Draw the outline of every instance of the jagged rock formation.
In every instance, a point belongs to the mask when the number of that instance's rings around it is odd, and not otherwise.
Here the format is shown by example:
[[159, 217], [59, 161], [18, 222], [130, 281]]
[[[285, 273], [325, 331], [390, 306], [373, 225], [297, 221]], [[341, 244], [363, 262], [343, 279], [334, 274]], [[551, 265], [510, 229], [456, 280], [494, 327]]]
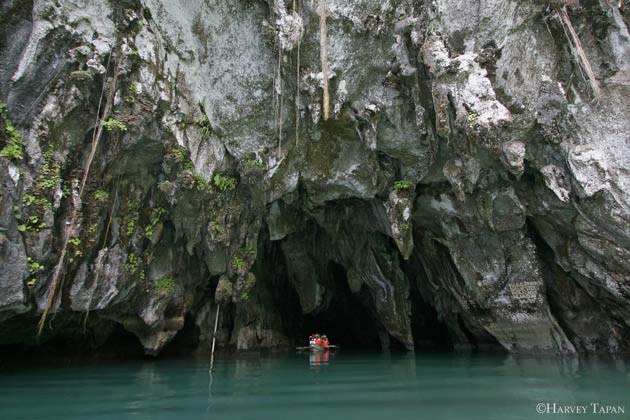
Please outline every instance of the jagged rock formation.
[[[245, 350], [289, 345], [313, 328], [330, 328], [342, 340], [393, 342], [409, 349], [443, 344], [452, 348], [503, 349], [515, 352], [630, 352], [630, 81], [630, 46], [628, 6], [605, 0], [558, 1], [524, 0], [327, 1], [330, 119], [323, 122], [319, 11], [316, 2], [275, 0], [241, 1], [78, 0], [61, 2], [9, 0], [0, 4], [0, 98], [6, 105], [0, 117], [0, 321], [2, 346], [43, 344], [58, 337], [99, 347], [122, 329], [136, 335], [147, 353], [157, 354], [182, 331], [189, 331], [206, 350], [219, 297], [223, 301], [219, 345]], [[37, 321], [48, 308], [41, 337], [37, 338]], [[585, 64], [592, 68], [597, 86], [585, 74]], [[560, 16], [566, 11], [571, 27]]]

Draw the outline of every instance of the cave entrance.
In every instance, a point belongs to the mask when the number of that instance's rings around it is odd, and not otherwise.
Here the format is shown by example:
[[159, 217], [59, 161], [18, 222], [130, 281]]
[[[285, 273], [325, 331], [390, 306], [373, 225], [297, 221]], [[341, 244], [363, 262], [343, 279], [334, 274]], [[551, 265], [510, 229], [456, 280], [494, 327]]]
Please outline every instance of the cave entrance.
[[[382, 348], [381, 338], [390, 342], [390, 349], [404, 349], [402, 345], [392, 337], [379, 337], [379, 328], [380, 324], [361, 301], [361, 297], [355, 294], [350, 290], [345, 270], [339, 265], [333, 262], [329, 262], [327, 272], [326, 286], [329, 291], [325, 307], [315, 314], [302, 314], [300, 309], [299, 321], [295, 327], [294, 336], [298, 345], [305, 345], [309, 335], [313, 333], [326, 334], [329, 338], [331, 343], [339, 346], [344, 349], [365, 350], [378, 350]], [[381, 327], [380, 334], [387, 334]]]

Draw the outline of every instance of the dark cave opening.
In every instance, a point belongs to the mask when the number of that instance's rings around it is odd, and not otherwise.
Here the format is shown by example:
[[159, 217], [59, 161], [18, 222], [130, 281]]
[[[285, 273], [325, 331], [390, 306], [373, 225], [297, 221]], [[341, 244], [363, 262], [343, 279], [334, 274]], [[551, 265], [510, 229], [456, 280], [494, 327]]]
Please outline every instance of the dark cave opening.
[[[325, 308], [316, 313], [310, 314], [301, 314], [293, 334], [299, 345], [305, 345], [310, 334], [317, 333], [327, 335], [331, 343], [346, 349], [376, 350], [380, 348], [380, 344], [377, 327], [378, 323], [370, 312], [360, 300], [359, 296], [352, 293], [349, 287], [345, 271], [340, 265], [330, 261], [328, 265], [327, 285], [330, 290]], [[392, 339], [392, 344], [397, 341]]]
[[36, 318], [26, 320], [18, 318], [15, 323], [32, 323], [33, 339], [24, 342], [4, 343], [0, 344], [0, 369], [7, 369], [43, 365], [62, 366], [106, 360], [127, 360], [142, 359], [147, 357], [141, 344], [137, 337], [123, 328], [120, 324], [109, 321], [97, 320], [88, 322], [88, 327], [84, 330], [82, 317], [73, 316], [66, 319], [57, 319], [60, 330], [54, 335], [49, 337], [45, 334], [40, 338], [35, 337]]
[[[330, 246], [325, 235], [317, 228], [312, 229], [308, 234], [302, 233], [299, 241], [309, 241], [314, 245], [307, 254], [312, 258], [319, 275], [318, 281], [325, 289], [322, 303], [316, 312], [304, 314], [300, 302], [300, 298], [288, 270], [287, 259], [295, 256], [285, 254], [281, 241], [270, 241], [266, 225], [261, 230], [256, 270], [258, 278], [267, 278], [271, 286], [274, 306], [280, 311], [283, 321], [284, 332], [295, 346], [307, 346], [309, 335], [314, 333], [325, 334], [329, 337], [331, 344], [339, 345], [342, 349], [377, 351], [384, 349], [406, 351], [405, 345], [393, 336], [389, 334], [375, 313], [375, 305], [366, 286], [354, 293], [350, 288], [346, 271], [342, 265], [328, 259], [320, 249]], [[410, 320], [415, 349], [421, 351], [452, 351], [454, 347], [448, 327], [431, 304], [425, 300], [419, 291], [414, 277], [409, 277], [409, 273], [405, 273], [409, 279], [409, 300], [411, 304]], [[407, 265], [400, 255], [401, 265], [406, 270], [421, 269]]]

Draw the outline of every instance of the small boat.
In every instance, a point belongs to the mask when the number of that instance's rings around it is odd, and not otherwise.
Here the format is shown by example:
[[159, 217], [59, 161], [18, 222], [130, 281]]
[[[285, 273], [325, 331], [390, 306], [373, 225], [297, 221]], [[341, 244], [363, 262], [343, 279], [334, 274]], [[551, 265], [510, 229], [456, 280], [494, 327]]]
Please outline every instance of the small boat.
[[312, 352], [322, 352], [328, 350], [333, 350], [338, 348], [338, 346], [334, 345], [322, 346], [314, 344], [312, 344], [308, 346], [300, 346], [296, 347], [296, 350], [300, 351], [304, 351], [309, 350]]
[[321, 346], [316, 344], [312, 344], [309, 346], [311, 351], [316, 352], [321, 352], [329, 349], [331, 347], [329, 346]]

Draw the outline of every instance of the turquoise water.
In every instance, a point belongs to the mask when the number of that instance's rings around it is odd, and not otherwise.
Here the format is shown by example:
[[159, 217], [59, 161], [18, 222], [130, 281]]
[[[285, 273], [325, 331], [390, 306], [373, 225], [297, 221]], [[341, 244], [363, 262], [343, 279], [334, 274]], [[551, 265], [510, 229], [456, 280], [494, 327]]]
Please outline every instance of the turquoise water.
[[[504, 356], [468, 356], [425, 354], [407, 355], [361, 354], [338, 352], [327, 360], [311, 358], [308, 354], [261, 357], [241, 357], [218, 361], [211, 376], [206, 361], [193, 359], [126, 362], [64, 368], [34, 368], [0, 372], [0, 419], [184, 419], [363, 420], [470, 419], [625, 418], [630, 416], [630, 367], [627, 360], [613, 359], [584, 360], [547, 358], [539, 359]], [[592, 403], [624, 407], [626, 414], [592, 414]], [[557, 412], [560, 406], [586, 406], [587, 414], [565, 415]], [[537, 405], [556, 403], [555, 413], [537, 414]]]

